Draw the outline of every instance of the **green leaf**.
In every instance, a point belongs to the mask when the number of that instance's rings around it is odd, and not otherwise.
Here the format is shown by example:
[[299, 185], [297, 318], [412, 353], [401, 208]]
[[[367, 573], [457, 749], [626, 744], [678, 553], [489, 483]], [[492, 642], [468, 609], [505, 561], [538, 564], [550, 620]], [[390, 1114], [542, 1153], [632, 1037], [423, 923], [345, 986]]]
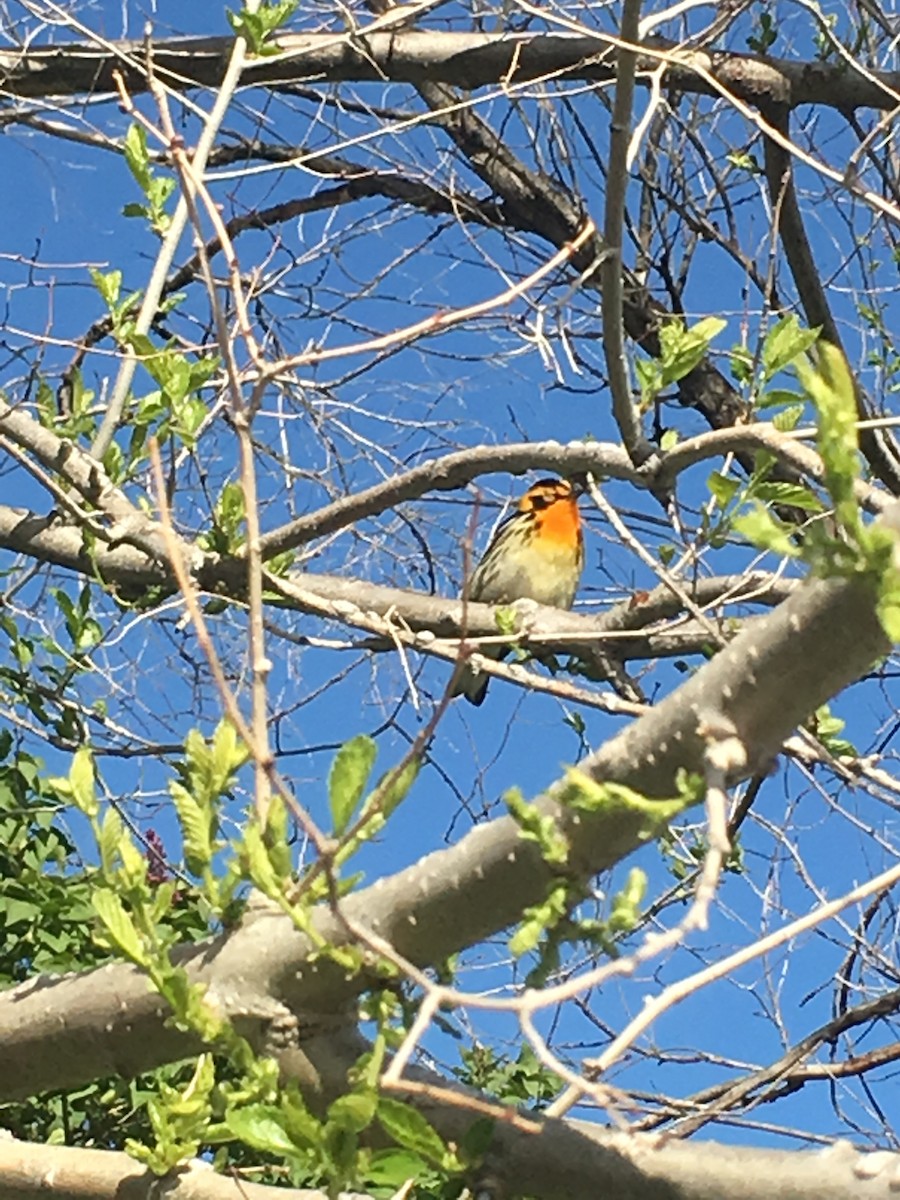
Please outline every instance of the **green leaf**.
[[105, 930], [113, 944], [134, 963], [143, 967], [150, 964], [142, 942], [132, 919], [126, 910], [119, 896], [109, 888], [98, 888], [92, 893], [91, 900], [94, 909], [101, 921]]
[[721, 508], [726, 508], [740, 488], [739, 482], [724, 475], [717, 471], [713, 471], [707, 481], [707, 487]]
[[373, 1090], [362, 1092], [353, 1092], [341, 1096], [328, 1107], [327, 1122], [329, 1126], [337, 1126], [358, 1133], [368, 1128], [375, 1116], [378, 1100], [377, 1093]]
[[208, 1052], [198, 1056], [193, 1076], [185, 1088], [179, 1091], [165, 1089], [167, 1113], [169, 1119], [176, 1118], [181, 1119], [181, 1129], [182, 1135], [198, 1123], [195, 1118], [208, 1116], [210, 1112], [210, 1097], [216, 1082], [214, 1056]]
[[366, 800], [362, 810], [367, 813], [374, 808], [386, 818], [392, 814], [407, 795], [418, 775], [420, 768], [419, 759], [411, 759], [403, 764], [399, 769], [395, 768], [385, 774], [379, 781], [372, 793]]
[[680, 319], [669, 320], [660, 329], [659, 335], [661, 349], [660, 358], [663, 374], [663, 386], [677, 382], [691, 372], [702, 360], [708, 352], [711, 341], [726, 327], [727, 322], [720, 318], [709, 317], [697, 322], [691, 329], [687, 330]]
[[211, 813], [202, 806], [186, 787], [175, 781], [170, 781], [169, 790], [176, 808], [182, 832], [186, 865], [194, 875], [201, 876], [212, 860], [213, 851], [211, 821]]
[[366, 1183], [371, 1188], [390, 1188], [392, 1193], [398, 1191], [409, 1180], [417, 1180], [428, 1165], [423, 1157], [406, 1150], [390, 1149], [377, 1151], [373, 1153], [365, 1173]]
[[753, 356], [749, 349], [744, 344], [737, 344], [730, 350], [730, 370], [736, 381], [742, 384], [748, 384], [752, 378], [754, 361]]
[[236, 34], [245, 38], [252, 53], [258, 55], [277, 53], [279, 48], [266, 46], [268, 39], [280, 25], [287, 21], [296, 9], [298, 0], [282, 0], [274, 4], [262, 3], [255, 14], [244, 9], [236, 13], [226, 10], [226, 16]]
[[120, 841], [124, 833], [122, 820], [115, 808], [110, 806], [104, 815], [98, 835], [98, 846], [102, 868], [107, 877], [113, 872], [117, 859]]
[[768, 380], [792, 363], [815, 344], [821, 331], [820, 327], [809, 329], [802, 328], [796, 314], [789, 314], [777, 323], [768, 333], [763, 344], [761, 357], [762, 361], [764, 380]]
[[440, 1166], [444, 1160], [446, 1148], [439, 1135], [426, 1119], [415, 1109], [403, 1102], [387, 1097], [382, 1097], [378, 1100], [377, 1113], [379, 1122], [391, 1138], [400, 1146], [421, 1156], [435, 1165]]
[[791, 539], [791, 531], [768, 512], [762, 504], [756, 504], [752, 510], [735, 518], [733, 524], [736, 531], [746, 538], [753, 545], [760, 549], [770, 551], [776, 554], [797, 559], [801, 554]]
[[644, 411], [651, 406], [664, 385], [663, 370], [658, 360], [649, 358], [648, 359], [636, 358], [634, 364], [635, 373], [639, 384], [641, 395], [640, 409]]
[[824, 506], [816, 495], [808, 488], [801, 485], [784, 482], [763, 482], [754, 487], [753, 494], [754, 498], [764, 502], [790, 506], [812, 512], [824, 512]]
[[537, 806], [525, 800], [517, 789], [510, 789], [503, 798], [511, 815], [519, 826], [522, 837], [537, 843], [546, 862], [552, 866], [565, 866], [568, 861], [569, 844], [566, 838], [559, 830], [553, 815], [542, 814]]
[[112, 311], [115, 307], [119, 298], [122, 280], [122, 272], [117, 269], [105, 274], [91, 267], [90, 275], [107, 308]]
[[152, 180], [147, 192], [151, 205], [153, 219], [158, 222], [162, 219], [167, 223], [166, 219], [167, 215], [162, 211], [165, 204], [177, 188], [177, 180], [171, 175], [164, 176], [155, 176]]
[[129, 344], [137, 357], [144, 359], [151, 359], [157, 352], [157, 348], [151, 339], [147, 335], [132, 332], [129, 338]]
[[754, 34], [748, 35], [746, 40], [749, 48], [755, 53], [762, 55], [768, 54], [777, 39], [777, 28], [771, 14], [766, 12], [761, 12], [758, 16]]
[[499, 633], [509, 636], [517, 635], [519, 630], [520, 619], [519, 614], [515, 608], [511, 606], [500, 606], [495, 609], [494, 617], [496, 627]]
[[248, 761], [249, 752], [244, 742], [239, 739], [237, 732], [230, 720], [222, 719], [214, 732], [212, 740], [210, 758], [214, 774], [213, 787], [216, 795], [223, 793], [232, 783], [236, 772]]
[[258, 825], [254, 823], [245, 827], [241, 850], [245, 868], [251, 880], [263, 893], [271, 898], [279, 898], [282, 893], [282, 881], [277, 873], [262, 834]]
[[572, 729], [580, 738], [584, 738], [587, 730], [587, 726], [581, 713], [574, 711], [565, 715], [563, 719], [563, 723]]
[[205, 355], [192, 361], [190, 367], [190, 384], [191, 390], [199, 389], [211, 379], [219, 369], [221, 365], [221, 358], [217, 355]]
[[150, 185], [152, 175], [148, 150], [146, 131], [142, 125], [135, 123], [129, 127], [124, 140], [124, 156], [129, 169], [142, 191], [146, 194]]
[[292, 846], [292, 833], [289, 821], [289, 811], [281, 795], [273, 794], [270, 799], [267, 814], [264, 842], [268, 849], [270, 862], [276, 875], [286, 879], [290, 876], [293, 867]]
[[886, 589], [879, 595], [876, 609], [879, 620], [886, 635], [892, 643], [896, 644], [900, 643], [900, 585], [892, 588]]
[[362, 796], [377, 755], [377, 747], [374, 740], [365, 735], [358, 735], [343, 745], [338, 751], [332, 764], [328, 779], [329, 805], [335, 834], [339, 836], [347, 829]]
[[701, 339], [708, 346], [727, 326], [727, 320], [718, 317], [710, 316], [697, 321], [688, 331], [692, 337]]
[[284, 1127], [280, 1110], [274, 1106], [254, 1105], [226, 1112], [224, 1120], [227, 1127], [236, 1138], [253, 1149], [281, 1157], [297, 1155], [298, 1147]]
[[572, 893], [567, 882], [561, 881], [552, 886], [547, 897], [540, 903], [525, 909], [522, 922], [509, 940], [510, 953], [516, 958], [536, 949], [547, 932], [557, 926], [566, 915], [573, 901]]
[[629, 872], [625, 886], [613, 899], [608, 925], [612, 932], [631, 932], [637, 925], [640, 918], [640, 908], [647, 890], [647, 877], [645, 872], [638, 868], [632, 868]]
[[174, 404], [181, 402], [187, 394], [190, 384], [190, 367], [184, 355], [174, 351], [166, 351], [147, 361], [145, 365], [153, 378], [159, 385], [168, 401]]
[[159, 385], [165, 404], [163, 410], [167, 414], [170, 406], [183, 400], [190, 384], [190, 368], [185, 356], [176, 350], [157, 348], [146, 336], [133, 334], [129, 340], [136, 354], [140, 356], [142, 364], [152, 378]]
[[124, 830], [118, 845], [118, 852], [122, 867], [122, 878], [126, 888], [133, 889], [140, 887], [146, 883], [148, 868], [148, 862], [146, 856], [137, 847], [131, 834]]
[[783, 405], [803, 405], [805, 398], [803, 394], [794, 390], [783, 388], [771, 390], [763, 393], [758, 397], [757, 406], [762, 409]]
[[798, 404], [789, 407], [780, 412], [774, 414], [771, 419], [774, 427], [781, 432], [788, 432], [796, 428], [804, 414], [806, 406]]
[[87, 747], [80, 747], [75, 753], [68, 778], [65, 782], [68, 786], [68, 793], [80, 811], [90, 818], [96, 818], [99, 812], [99, 806], [95, 792], [95, 777], [92, 753]]
[[744, 152], [733, 152], [726, 155], [726, 161], [730, 164], [753, 175], [762, 175], [763, 171], [756, 157], [752, 153]]
[[323, 1126], [308, 1110], [300, 1094], [292, 1089], [284, 1097], [280, 1118], [294, 1145], [301, 1150], [316, 1150], [321, 1147], [323, 1140]]
[[836, 757], [844, 756], [857, 757], [858, 752], [851, 742], [839, 736], [845, 728], [845, 722], [840, 718], [832, 714], [828, 705], [822, 705], [816, 710], [811, 725], [817, 739]]
[[797, 358], [794, 367], [803, 387], [816, 406], [818, 431], [817, 446], [824, 465], [824, 482], [835, 507], [835, 514], [842, 529], [854, 538], [858, 537], [861, 525], [854, 486], [860, 472], [856, 423], [857, 415], [854, 381], [842, 352], [831, 344], [823, 341], [818, 348], [818, 360], [815, 368], [802, 358]]

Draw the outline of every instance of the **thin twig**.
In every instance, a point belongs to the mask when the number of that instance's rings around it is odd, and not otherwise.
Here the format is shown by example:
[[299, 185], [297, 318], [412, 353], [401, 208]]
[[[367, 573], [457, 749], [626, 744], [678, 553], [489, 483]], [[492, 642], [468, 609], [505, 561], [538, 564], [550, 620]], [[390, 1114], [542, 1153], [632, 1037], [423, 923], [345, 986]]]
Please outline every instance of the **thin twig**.
[[[187, 198], [182, 194], [155, 262], [134, 327], [135, 334], [146, 336], [156, 315], [169, 272], [188, 219]], [[205, 123], [193, 156], [194, 170], [198, 176], [202, 176], [221, 125], [238, 85], [246, 56], [247, 45], [243, 36], [237, 36], [224, 77], [218, 88], [215, 103]], [[114, 438], [119, 426], [139, 359], [130, 349], [124, 354], [103, 421], [91, 447], [91, 454], [101, 460]], [[255, 13], [261, 0], [246, 0], [245, 7], [248, 13]]]
[[[268, 736], [268, 679], [272, 665], [265, 652], [265, 629], [263, 603], [261, 533], [251, 427], [255, 406], [244, 404], [240, 375], [231, 338], [206, 253], [197, 201], [201, 199], [210, 218], [227, 261], [239, 332], [258, 371], [262, 374], [263, 358], [251, 326], [237, 258], [221, 216], [200, 175], [195, 170], [174, 127], [165, 93], [151, 73], [149, 82], [160, 116], [161, 130], [158, 134], [167, 146], [181, 181], [183, 195], [197, 240], [200, 265], [215, 322], [218, 345], [224, 362], [231, 405], [231, 417], [238, 439], [240, 467], [239, 475], [243, 494], [248, 584], [248, 644], [252, 681], [251, 696], [255, 778], [255, 799], [257, 819], [262, 829], [266, 827], [270, 798], [270, 775], [274, 762]], [[122, 86], [123, 103], [128, 101]]]
[[[672, 985], [646, 1003], [643, 1010], [593, 1064], [593, 1070], [602, 1071], [617, 1058], [622, 1048], [632, 1043], [634, 1039], [664, 1012], [692, 994], [785, 943], [829, 920], [845, 908], [884, 888], [892, 887], [900, 881], [900, 866], [896, 866], [846, 893], [838, 899], [821, 905], [813, 911], [700, 971]], [[548, 1115], [559, 1115], [577, 1102], [577, 1097], [563, 1094], [547, 1111]]]
[[631, 533], [614, 508], [605, 498], [593, 477], [589, 474], [587, 478], [588, 492], [597, 508], [609, 522], [617, 535], [657, 576], [664, 586], [668, 588], [681, 604], [701, 625], [719, 647], [723, 646], [726, 640], [716, 626], [696, 604], [681, 585], [651, 553]]
[[536, 283], [569, 260], [595, 235], [596, 229], [592, 221], [588, 219], [578, 234], [531, 274], [497, 295], [462, 308], [439, 313], [387, 334], [362, 342], [340, 347], [309, 351], [274, 362], [266, 370], [265, 375], [269, 379], [298, 367], [365, 353], [372, 353], [453, 327], [464, 321], [504, 306], [530, 290]]

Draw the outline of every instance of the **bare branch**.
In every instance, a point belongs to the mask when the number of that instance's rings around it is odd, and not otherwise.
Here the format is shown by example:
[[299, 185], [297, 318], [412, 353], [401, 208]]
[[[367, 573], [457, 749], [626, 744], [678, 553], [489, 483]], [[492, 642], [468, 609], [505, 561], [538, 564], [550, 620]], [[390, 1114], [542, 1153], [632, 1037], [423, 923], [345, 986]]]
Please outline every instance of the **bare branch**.
[[[820, 327], [825, 340], [844, 351], [844, 347], [825, 292], [806, 232], [796, 193], [792, 158], [783, 145], [766, 136], [764, 140], [766, 175], [781, 242], [800, 298], [806, 321], [810, 328]], [[862, 424], [860, 431], [860, 448], [881, 482], [895, 495], [900, 494], [900, 454], [890, 430], [869, 428]], [[786, 109], [772, 109], [766, 114], [783, 135], [786, 142], [789, 137], [789, 116]], [[862, 423], [871, 416], [870, 407], [858, 382], [854, 380], [858, 415]]]
[[[272, 87], [309, 80], [449, 84], [468, 90], [504, 82], [507, 87], [553, 78], [609, 83], [615, 76], [616, 39], [598, 33], [594, 36], [425, 31], [359, 32], [353, 33], [283, 33], [277, 36], [280, 55], [246, 65], [241, 83]], [[865, 76], [847, 71], [843, 65], [733, 53], [719, 54], [684, 49], [666, 39], [647, 39], [637, 62], [638, 78], [667, 62], [666, 85], [679, 92], [716, 96], [718, 90], [707, 81], [712, 74], [722, 87], [750, 103], [783, 102], [795, 107], [812, 104], [839, 109], [892, 109], [900, 86], [900, 73], [872, 71]], [[130, 93], [147, 90], [143, 42], [119, 42], [96, 45], [74, 42], [58, 46], [30, 46], [26, 52], [6, 50], [0, 56], [6, 93], [24, 98], [114, 92], [113, 71], [120, 70]], [[171, 90], [221, 86], [233, 42], [230, 38], [209, 37], [160, 40], [153, 44], [154, 69]]]
[[626, 449], [636, 467], [641, 467], [654, 451], [641, 429], [641, 416], [634, 402], [625, 350], [623, 319], [623, 228], [626, 198], [631, 170], [631, 127], [634, 81], [637, 57], [631, 46], [636, 42], [641, 0], [625, 0], [622, 8], [621, 27], [622, 44], [618, 52], [610, 141], [610, 152], [603, 231], [605, 250], [600, 267], [603, 342], [614, 415]]
[[[317, 1189], [274, 1188], [248, 1181], [236, 1175], [231, 1177], [218, 1174], [207, 1163], [199, 1161], [181, 1169], [163, 1181], [146, 1170], [138, 1161], [123, 1152], [29, 1143], [7, 1136], [0, 1137], [0, 1200], [40, 1200], [48, 1195], [48, 1181], [52, 1179], [52, 1194], [56, 1200], [113, 1200], [126, 1194], [134, 1200], [152, 1200], [163, 1186], [170, 1200], [329, 1200], [329, 1195]], [[362, 1193], [342, 1193], [334, 1200], [368, 1200]]]

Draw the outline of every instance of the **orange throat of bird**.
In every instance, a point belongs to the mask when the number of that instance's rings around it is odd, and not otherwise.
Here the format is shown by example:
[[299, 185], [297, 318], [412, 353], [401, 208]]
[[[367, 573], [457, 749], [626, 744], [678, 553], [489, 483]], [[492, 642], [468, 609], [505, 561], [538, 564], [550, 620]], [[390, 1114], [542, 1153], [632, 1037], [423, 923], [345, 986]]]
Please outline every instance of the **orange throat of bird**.
[[572, 547], [581, 541], [580, 519], [576, 500], [558, 500], [546, 510], [535, 514], [536, 525], [541, 539], [567, 547]]

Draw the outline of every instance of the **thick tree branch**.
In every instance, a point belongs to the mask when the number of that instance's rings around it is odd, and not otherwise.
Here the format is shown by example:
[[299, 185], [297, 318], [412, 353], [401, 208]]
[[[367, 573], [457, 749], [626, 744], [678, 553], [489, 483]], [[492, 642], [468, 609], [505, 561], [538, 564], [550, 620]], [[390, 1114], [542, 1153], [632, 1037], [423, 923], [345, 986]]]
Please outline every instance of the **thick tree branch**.
[[264, 557], [268, 558], [394, 508], [399, 504], [418, 499], [432, 491], [442, 492], [461, 489], [486, 474], [502, 472], [518, 476], [533, 470], [548, 470], [569, 477], [591, 472], [641, 485], [641, 477], [621, 447], [612, 443], [574, 442], [564, 445], [554, 442], [473, 447], [424, 462], [404, 473], [395, 475], [356, 494], [345, 497], [266, 534], [262, 540]]
[[[813, 1196], [820, 1200], [893, 1200], [892, 1180], [897, 1156], [861, 1155], [846, 1143], [829, 1150], [802, 1153], [707, 1144], [664, 1143], [644, 1135], [617, 1134], [581, 1123], [572, 1124], [537, 1119], [537, 1134], [501, 1122], [495, 1129], [490, 1155], [506, 1185], [546, 1200], [568, 1200], [581, 1195], [610, 1195], [619, 1200], [774, 1200]], [[0, 1141], [0, 1200], [44, 1200], [50, 1178], [55, 1200], [151, 1200], [162, 1192], [173, 1200], [325, 1200], [325, 1193], [314, 1189], [275, 1188], [217, 1174], [208, 1164], [197, 1162], [162, 1180], [122, 1152], [44, 1145], [8, 1139]], [[473, 1122], [471, 1110], [433, 1102], [422, 1106], [418, 1095], [415, 1099], [448, 1140], [460, 1141]], [[340, 1193], [335, 1200], [367, 1200], [359, 1193]], [[480, 1189], [478, 1195], [494, 1194]]]
[[[363, 30], [355, 33], [283, 33], [276, 38], [282, 54], [248, 63], [243, 70], [242, 83], [272, 88], [302, 82], [393, 82], [447, 84], [467, 90], [499, 84], [508, 87], [537, 80], [562, 79], [609, 83], [617, 70], [615, 39], [603, 36], [422, 31], [376, 32], [367, 35]], [[900, 72], [855, 73], [843, 64], [778, 59], [746, 54], [685, 49], [666, 39], [648, 39], [636, 64], [640, 76], [667, 62], [666, 85], [678, 92], [714, 96], [721, 94], [704, 76], [713, 75], [723, 89], [752, 104], [820, 105], [841, 110], [861, 108], [892, 110], [900, 84]], [[6, 95], [27, 98], [116, 92], [112, 72], [120, 71], [131, 94], [147, 90], [144, 41], [73, 43], [0, 52], [0, 70]], [[157, 40], [152, 47], [155, 73], [172, 90], [219, 87], [234, 40], [224, 37]]]
[[[498, 1121], [487, 1160], [513, 1195], [528, 1194], [544, 1200], [571, 1200], [575, 1197], [609, 1196], [619, 1200], [810, 1200], [894, 1200], [900, 1154], [864, 1155], [845, 1142], [825, 1150], [813, 1152], [784, 1151], [728, 1146], [718, 1142], [685, 1142], [618, 1132], [581, 1121], [557, 1121], [538, 1116], [539, 1133], [532, 1133]], [[472, 1116], [466, 1109], [424, 1097], [418, 1090], [407, 1097], [447, 1136], [459, 1141], [471, 1124]]]
[[39, 423], [22, 408], [9, 405], [0, 397], [0, 431], [19, 447], [32, 455], [47, 471], [57, 475], [77, 492], [85, 502], [105, 515], [113, 524], [137, 525], [140, 515], [120, 490], [113, 485], [101, 464], [72, 442], [59, 436]]
[[[680, 473], [697, 463], [732, 452], [752, 454], [762, 449], [774, 455], [781, 463], [818, 481], [822, 478], [822, 462], [816, 452], [764, 423], [704, 435], [682, 443], [657, 463], [654, 473], [635, 470], [620, 445], [592, 442], [575, 442], [564, 445], [554, 442], [475, 447], [436, 458], [262, 535], [262, 551], [266, 559], [435, 491], [457, 490], [488, 473], [523, 474], [530, 470], [549, 470], [571, 477], [589, 472], [647, 487], [669, 488]], [[23, 410], [0, 403], [0, 431], [37, 459], [44, 468], [65, 480], [93, 507], [97, 507], [109, 521], [110, 548], [125, 541], [140, 547], [150, 558], [165, 562], [165, 551], [154, 523], [111, 483], [102, 468], [86, 452], [43, 427]], [[0, 509], [0, 543], [28, 554], [28, 537], [42, 519], [22, 510]], [[57, 545], [66, 565], [82, 570], [83, 549], [75, 553], [70, 538], [62, 535], [44, 541], [43, 546]], [[873, 512], [883, 508], [888, 499], [862, 481], [856, 487], [860, 502]], [[45, 557], [36, 548], [35, 557]]]
[[54, 515], [39, 515], [28, 510], [0, 506], [0, 548], [15, 552], [37, 561], [69, 569], [87, 578], [97, 578], [128, 601], [138, 599], [153, 587], [173, 587], [174, 582], [162, 556], [151, 556], [133, 544], [108, 545], [101, 542], [92, 549], [86, 547], [82, 526], [62, 522]]
[[[774, 456], [782, 465], [817, 482], [825, 477], [821, 460], [816, 451], [765, 422], [719, 430], [687, 440], [654, 462], [653, 469], [636, 470], [620, 445], [595, 442], [575, 442], [564, 445], [552, 442], [475, 447], [434, 459], [306, 515], [263, 535], [263, 554], [267, 558], [325, 536], [435, 491], [456, 490], [487, 474], [497, 472], [519, 475], [533, 469], [545, 469], [570, 477], [589, 473], [621, 480], [653, 490], [669, 490], [681, 473], [703, 461], [733, 453], [750, 456], [762, 451]], [[890, 497], [861, 480], [854, 487], [859, 501], [870, 512], [880, 512], [890, 501]]]
[[[0, 1136], [0, 1200], [45, 1200], [51, 1193], [54, 1200], [133, 1200], [154, 1200], [163, 1194], [170, 1200], [330, 1200], [325, 1192], [315, 1189], [276, 1188], [250, 1182], [238, 1176], [228, 1177], [214, 1172], [208, 1163], [197, 1161], [163, 1180], [144, 1168], [133, 1158], [122, 1152], [31, 1143]], [[335, 1200], [368, 1200], [362, 1194], [341, 1193]]]

